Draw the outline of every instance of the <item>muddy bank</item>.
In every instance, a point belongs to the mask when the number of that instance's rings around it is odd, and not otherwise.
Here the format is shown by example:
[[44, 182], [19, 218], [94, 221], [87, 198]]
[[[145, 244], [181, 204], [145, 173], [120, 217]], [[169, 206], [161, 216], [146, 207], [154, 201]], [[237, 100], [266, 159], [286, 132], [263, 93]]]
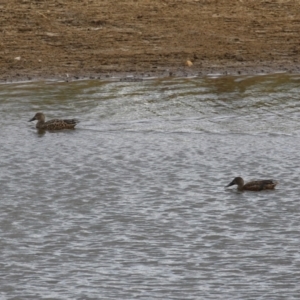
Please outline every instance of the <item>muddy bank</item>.
[[6, 1], [0, 0], [0, 22], [1, 26], [0, 55], [0, 81], [52, 79], [104, 78], [113, 76], [122, 77], [132, 75], [137, 77], [203, 75], [210, 73], [231, 74], [245, 74], [268, 73], [278, 71], [298, 73], [300, 69], [300, 45], [299, 41], [300, 23], [300, 1], [216, 0], [130, 0], [126, 1], [94, 0], [16, 0]]

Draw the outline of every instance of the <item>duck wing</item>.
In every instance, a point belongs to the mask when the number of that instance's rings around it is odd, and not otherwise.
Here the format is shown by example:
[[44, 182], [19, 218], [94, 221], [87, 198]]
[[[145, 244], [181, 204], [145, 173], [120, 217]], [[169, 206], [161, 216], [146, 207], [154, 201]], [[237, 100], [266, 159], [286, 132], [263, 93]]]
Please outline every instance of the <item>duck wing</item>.
[[65, 122], [64, 123], [72, 125], [73, 123], [75, 125], [80, 122], [79, 120], [75, 119], [65, 119], [61, 121]]
[[245, 190], [255, 191], [259, 191], [267, 189], [274, 189], [278, 182], [277, 182], [273, 180], [256, 180], [258, 181], [253, 181], [245, 184], [243, 188]]
[[74, 128], [78, 122], [76, 119], [63, 119], [65, 120], [59, 119], [54, 119], [48, 121], [43, 124], [43, 129], [52, 130], [68, 129]]

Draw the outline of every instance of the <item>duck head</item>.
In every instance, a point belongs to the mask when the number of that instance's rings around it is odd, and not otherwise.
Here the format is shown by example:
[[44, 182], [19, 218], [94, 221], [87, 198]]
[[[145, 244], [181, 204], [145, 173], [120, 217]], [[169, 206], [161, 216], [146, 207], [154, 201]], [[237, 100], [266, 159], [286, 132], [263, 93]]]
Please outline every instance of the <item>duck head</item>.
[[244, 180], [240, 177], [236, 177], [225, 187], [229, 187], [233, 185], [243, 186], [244, 184]]
[[28, 121], [30, 122], [35, 120], [44, 122], [45, 120], [45, 115], [43, 113], [39, 112], [35, 114], [35, 116], [31, 119]]

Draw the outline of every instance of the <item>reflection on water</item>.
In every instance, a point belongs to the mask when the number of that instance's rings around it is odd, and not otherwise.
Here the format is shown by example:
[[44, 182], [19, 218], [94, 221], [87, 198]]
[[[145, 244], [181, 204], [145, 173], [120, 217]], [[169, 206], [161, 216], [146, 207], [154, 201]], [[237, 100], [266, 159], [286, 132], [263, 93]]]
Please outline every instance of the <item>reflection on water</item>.
[[[0, 92], [0, 116], [1, 200], [0, 204], [1, 292], [2, 299], [100, 299], [135, 299], [255, 299], [260, 298], [279, 299], [297, 298], [299, 294], [299, 249], [300, 211], [298, 203], [299, 193], [299, 116], [298, 101], [300, 77], [279, 74], [271, 76], [167, 79], [138, 82], [112, 82], [84, 81], [72, 83], [41, 83], [2, 85]], [[47, 118], [77, 118], [81, 121], [76, 130], [38, 133], [28, 119], [37, 111], [45, 112]], [[239, 193], [234, 189], [223, 189], [235, 176], [243, 176], [246, 180], [263, 178], [280, 180], [277, 190], [258, 193]]]

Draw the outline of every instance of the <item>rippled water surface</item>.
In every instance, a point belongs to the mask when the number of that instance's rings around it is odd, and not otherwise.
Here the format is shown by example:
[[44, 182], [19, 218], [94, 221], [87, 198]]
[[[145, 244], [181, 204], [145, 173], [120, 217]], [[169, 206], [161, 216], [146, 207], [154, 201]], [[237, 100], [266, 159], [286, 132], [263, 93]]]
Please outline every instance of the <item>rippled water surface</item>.
[[[137, 82], [115, 82], [85, 81], [70, 83], [22, 83], [0, 86], [0, 157], [1, 161], [0, 184], [1, 193], [0, 210], [0, 299], [297, 299], [300, 294], [300, 270], [299, 238], [300, 234], [299, 173], [300, 150], [299, 93], [300, 76], [278, 74], [273, 76], [166, 79]], [[44, 112], [47, 118], [77, 118], [81, 121], [75, 130], [37, 133], [34, 123], [27, 122], [38, 111]], [[247, 180], [263, 178], [279, 180], [278, 189], [271, 191], [238, 193], [234, 188], [223, 188], [236, 176], [242, 176]]]

